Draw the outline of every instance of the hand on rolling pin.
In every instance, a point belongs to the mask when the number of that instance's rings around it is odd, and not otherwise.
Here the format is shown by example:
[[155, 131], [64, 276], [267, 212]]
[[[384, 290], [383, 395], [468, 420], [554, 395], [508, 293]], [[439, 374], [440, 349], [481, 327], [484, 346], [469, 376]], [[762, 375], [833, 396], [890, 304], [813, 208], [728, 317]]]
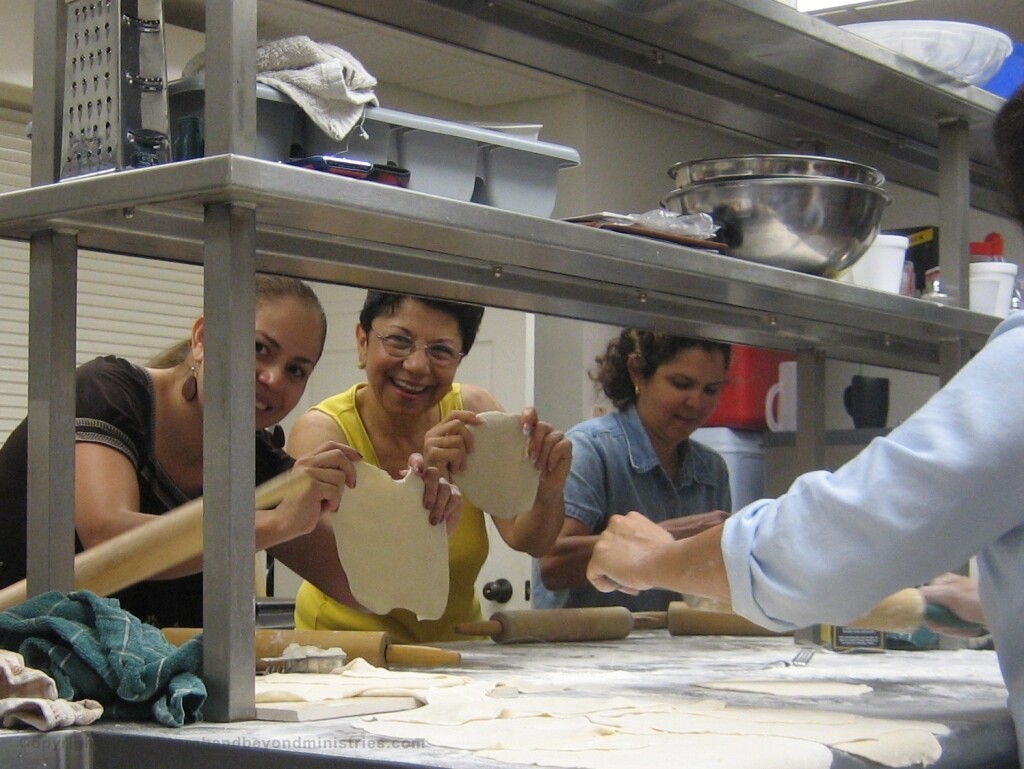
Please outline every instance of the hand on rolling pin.
[[[977, 580], [958, 574], [946, 573], [937, 577], [919, 590], [927, 604], [944, 607], [962, 620], [984, 626], [986, 622], [982, 612], [978, 590]], [[978, 636], [977, 628], [959, 627], [930, 619], [925, 622], [926, 627], [934, 631], [945, 635], [964, 638]]]
[[460, 520], [462, 503], [462, 497], [458, 487], [445, 478], [438, 467], [428, 466], [422, 454], [414, 453], [409, 457], [409, 471], [419, 476], [424, 484], [423, 504], [429, 515], [430, 524], [437, 525], [444, 523], [448, 536], [453, 533]]
[[355, 449], [339, 442], [329, 441], [322, 444], [314, 451], [296, 460], [291, 472], [292, 476], [304, 475], [310, 483], [299, 484], [285, 495], [279, 504], [263, 514], [276, 524], [270, 528], [274, 533], [264, 537], [258, 537], [258, 547], [266, 548], [311, 532], [317, 526], [322, 514], [337, 511], [345, 487], [354, 487], [356, 476], [354, 463], [361, 460], [363, 456]]
[[688, 515], [663, 521], [658, 524], [672, 535], [675, 540], [688, 538], [724, 522], [730, 515], [727, 511], [717, 510], [704, 513]]
[[615, 590], [634, 595], [655, 585], [642, 576], [643, 565], [650, 555], [661, 547], [675, 541], [670, 533], [638, 512], [631, 512], [624, 516], [616, 514], [610, 518], [608, 525], [595, 544], [587, 570], [587, 577], [600, 592], [611, 592]]

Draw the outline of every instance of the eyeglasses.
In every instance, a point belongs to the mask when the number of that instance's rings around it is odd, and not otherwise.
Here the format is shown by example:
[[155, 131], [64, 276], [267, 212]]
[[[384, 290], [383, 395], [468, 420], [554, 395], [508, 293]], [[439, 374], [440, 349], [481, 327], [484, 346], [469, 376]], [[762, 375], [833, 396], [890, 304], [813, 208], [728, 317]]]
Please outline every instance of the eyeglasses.
[[465, 354], [454, 350], [444, 343], [418, 344], [410, 337], [398, 334], [382, 335], [373, 330], [374, 335], [379, 339], [385, 351], [390, 355], [397, 358], [407, 358], [419, 349], [423, 349], [431, 362], [440, 367], [450, 367], [456, 365]]

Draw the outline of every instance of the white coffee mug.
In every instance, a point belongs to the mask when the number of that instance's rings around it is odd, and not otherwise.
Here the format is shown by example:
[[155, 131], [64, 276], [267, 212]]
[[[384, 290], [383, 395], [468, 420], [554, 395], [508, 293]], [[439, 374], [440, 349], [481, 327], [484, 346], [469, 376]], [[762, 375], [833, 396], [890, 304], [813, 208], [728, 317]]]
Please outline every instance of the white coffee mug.
[[767, 390], [765, 404], [765, 413], [767, 424], [772, 431], [794, 431], [796, 427], [797, 397], [797, 370], [795, 361], [787, 361], [779, 364], [779, 380]]

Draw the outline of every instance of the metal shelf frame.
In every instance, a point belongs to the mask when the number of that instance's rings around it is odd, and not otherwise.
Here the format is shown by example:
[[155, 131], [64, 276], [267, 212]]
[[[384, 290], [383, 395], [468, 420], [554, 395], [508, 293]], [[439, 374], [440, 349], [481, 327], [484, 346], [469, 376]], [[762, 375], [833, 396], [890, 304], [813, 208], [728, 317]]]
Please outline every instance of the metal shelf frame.
[[[78, 248], [204, 264], [208, 348], [204, 442], [219, 449], [206, 452], [205, 666], [210, 720], [235, 721], [253, 717], [252, 504], [252, 277], [258, 269], [318, 280], [412, 292], [608, 323], [651, 326], [673, 332], [798, 351], [801, 390], [814, 393], [823, 381], [826, 356], [929, 373], [948, 378], [986, 339], [996, 319], [678, 246], [327, 175], [253, 159], [256, 89], [238, 85], [253, 82], [258, 4], [167, 0], [166, 19], [201, 26], [220, 43], [207, 49], [207, 154], [202, 160], [56, 182], [63, 52], [63, 0], [37, 0], [32, 188], [0, 196], [0, 236], [30, 241], [30, 526], [30, 590], [72, 587], [75, 299]], [[986, 136], [999, 101], [976, 89], [928, 82], [934, 75], [771, 0], [701, 0], [623, 4], [612, 0], [324, 0], [319, 3], [550, 72], [684, 115], [692, 108], [704, 120], [780, 143], [798, 126], [844, 138], [867, 163], [876, 152], [890, 159], [908, 181], [942, 189], [955, 240], [962, 239], [970, 194], [994, 206], [995, 177]], [[802, 401], [797, 449], [813, 464], [824, 444], [820, 397]], [[259, 2], [260, 22], [284, 24], [288, 1]], [[889, 107], [891, 125], [876, 122]]]

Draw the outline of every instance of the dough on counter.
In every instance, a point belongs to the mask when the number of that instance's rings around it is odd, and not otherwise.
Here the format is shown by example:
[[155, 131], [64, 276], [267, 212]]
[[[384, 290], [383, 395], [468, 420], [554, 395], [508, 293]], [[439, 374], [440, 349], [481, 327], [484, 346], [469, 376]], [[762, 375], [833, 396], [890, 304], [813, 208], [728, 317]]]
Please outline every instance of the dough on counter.
[[448, 538], [445, 525], [431, 525], [422, 501], [424, 487], [422, 479], [413, 472], [397, 482], [386, 471], [364, 462], [356, 462], [356, 487], [344, 489], [339, 510], [332, 517], [339, 556], [348, 578], [353, 595], [365, 607], [380, 615], [399, 607], [412, 611], [419, 619], [434, 620], [442, 616], [447, 605], [449, 590]]
[[694, 684], [702, 688], [773, 695], [787, 697], [843, 697], [858, 696], [871, 692], [872, 688], [866, 685], [824, 680], [780, 680], [767, 679], [763, 680], [729, 680], [705, 682]]
[[[369, 717], [355, 723], [360, 728], [381, 735], [406, 739], [422, 739], [434, 745], [478, 751], [479, 756], [512, 763], [584, 769], [619, 769], [623, 764], [657, 768], [748, 767], [754, 754], [761, 769], [826, 769], [832, 764], [831, 747], [893, 767], [932, 764], [942, 753], [936, 735], [948, 734], [948, 728], [936, 723], [868, 718], [849, 713], [793, 708], [732, 708], [719, 700], [647, 699], [617, 697], [609, 699], [565, 696], [524, 696], [496, 701], [486, 696], [473, 702], [479, 690], [447, 690], [444, 697], [416, 710]], [[459, 698], [460, 691], [469, 695], [469, 700]]]
[[522, 433], [519, 414], [492, 411], [479, 414], [483, 424], [468, 426], [474, 437], [474, 450], [468, 457], [466, 471], [453, 475], [453, 480], [472, 504], [497, 518], [510, 518], [528, 512], [532, 507], [536, 496], [540, 473], [534, 466], [528, 454], [529, 438]]
[[256, 703], [279, 702], [323, 702], [354, 697], [390, 697], [413, 696], [421, 702], [427, 701], [427, 693], [431, 690], [466, 687], [472, 690], [471, 698], [477, 702], [487, 691], [477, 684], [472, 684], [469, 678], [447, 674], [412, 671], [395, 671], [377, 667], [360, 658], [355, 658], [335, 673], [277, 673], [257, 676], [255, 680], [255, 699]]

